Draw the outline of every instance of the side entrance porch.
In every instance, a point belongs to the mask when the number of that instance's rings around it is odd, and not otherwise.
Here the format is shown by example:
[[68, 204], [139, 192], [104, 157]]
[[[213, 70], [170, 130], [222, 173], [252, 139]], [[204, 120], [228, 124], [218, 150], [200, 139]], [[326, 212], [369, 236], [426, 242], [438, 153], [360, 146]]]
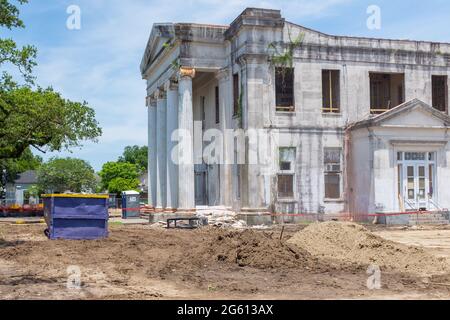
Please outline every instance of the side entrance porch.
[[[450, 208], [450, 189], [447, 182], [450, 178], [450, 151], [448, 131], [450, 124], [450, 117], [438, 111], [418, 100], [413, 100], [397, 107], [383, 114], [355, 124], [348, 129], [349, 142], [348, 177], [348, 200], [349, 210], [356, 221], [372, 221], [375, 214], [383, 214], [379, 219], [389, 224], [414, 224], [421, 221], [425, 222], [448, 223], [448, 208]], [[433, 211], [425, 216], [420, 213]]]

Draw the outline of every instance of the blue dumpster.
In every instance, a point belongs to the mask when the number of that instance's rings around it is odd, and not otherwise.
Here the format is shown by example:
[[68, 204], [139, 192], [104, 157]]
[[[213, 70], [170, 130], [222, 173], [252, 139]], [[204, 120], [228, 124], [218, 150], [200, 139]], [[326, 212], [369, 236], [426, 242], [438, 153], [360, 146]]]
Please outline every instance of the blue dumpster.
[[126, 191], [122, 193], [122, 217], [123, 219], [132, 218], [139, 218], [140, 216], [140, 195], [138, 192], [134, 191]]
[[90, 240], [104, 238], [108, 236], [108, 195], [92, 195], [70, 194], [51, 194], [49, 195], [43, 195], [44, 207], [44, 215], [48, 228], [45, 234], [51, 239]]

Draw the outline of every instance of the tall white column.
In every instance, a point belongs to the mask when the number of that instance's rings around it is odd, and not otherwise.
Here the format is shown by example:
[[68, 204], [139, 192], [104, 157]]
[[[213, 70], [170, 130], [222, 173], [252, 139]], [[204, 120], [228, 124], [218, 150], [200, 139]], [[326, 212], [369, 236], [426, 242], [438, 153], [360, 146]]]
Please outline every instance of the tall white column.
[[164, 91], [158, 89], [157, 94], [157, 200], [156, 211], [163, 211], [166, 206], [166, 178], [167, 174], [166, 147], [167, 142], [166, 141], [166, 95]]
[[178, 95], [178, 84], [173, 81], [169, 81], [166, 86], [167, 98], [167, 109], [166, 139], [167, 143], [166, 145], [167, 155], [167, 202], [166, 211], [175, 211], [178, 207], [178, 154], [175, 154], [175, 148], [177, 144], [177, 137], [172, 136], [178, 128], [178, 106], [179, 102]]
[[179, 91], [179, 113], [178, 117], [179, 131], [180, 134], [179, 139], [179, 211], [183, 211], [188, 212], [195, 211], [195, 191], [194, 168], [193, 141], [194, 130], [193, 121], [193, 91], [192, 80], [195, 76], [195, 69], [185, 68], [180, 68]]
[[225, 133], [227, 129], [232, 129], [233, 92], [232, 93], [231, 70], [226, 68], [219, 71], [216, 76], [219, 82], [220, 98], [220, 108], [221, 112], [220, 117], [220, 129], [223, 134], [223, 146], [222, 153], [223, 151], [222, 159], [223, 163], [220, 167], [220, 205], [232, 208], [232, 165], [230, 164], [233, 158], [228, 159], [231, 150], [231, 157], [233, 156], [233, 152], [232, 148], [234, 141], [228, 141], [229, 136]]
[[156, 101], [153, 97], [149, 97], [147, 102], [148, 106], [148, 200], [151, 207], [155, 208], [157, 204], [157, 199], [156, 195], [157, 189], [157, 110]]

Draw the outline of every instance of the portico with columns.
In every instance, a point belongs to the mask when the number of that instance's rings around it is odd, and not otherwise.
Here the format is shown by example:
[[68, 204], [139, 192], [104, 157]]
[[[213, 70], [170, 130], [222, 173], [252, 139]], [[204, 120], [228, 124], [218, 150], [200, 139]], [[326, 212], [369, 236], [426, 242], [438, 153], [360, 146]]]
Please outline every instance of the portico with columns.
[[[187, 213], [194, 212], [198, 205], [211, 205], [220, 206], [226, 202], [231, 209], [231, 188], [220, 189], [220, 184], [216, 188], [214, 198], [207, 202], [196, 202], [195, 181], [196, 165], [201, 166], [203, 161], [202, 146], [196, 153], [194, 142], [194, 122], [201, 123], [206, 121], [203, 117], [203, 113], [209, 113], [204, 109], [208, 103], [204, 99], [213, 100], [206, 91], [211, 90], [211, 85], [219, 87], [219, 92], [226, 92], [230, 90], [230, 85], [225, 81], [230, 79], [228, 70], [208, 71], [198, 72], [193, 67], [180, 67], [163, 83], [150, 92], [147, 98], [148, 118], [149, 127], [148, 136], [149, 158], [149, 205], [158, 213], [167, 213], [178, 212]], [[230, 185], [230, 165], [221, 165], [215, 174], [214, 182], [224, 181], [226, 185]], [[225, 130], [232, 117], [231, 112], [224, 107], [219, 109], [221, 113], [219, 118], [224, 120], [217, 124], [217, 129]], [[208, 182], [204, 181], [203, 191], [207, 193]], [[194, 94], [194, 87], [199, 89], [199, 93]], [[221, 102], [222, 107], [226, 102], [225, 96]], [[223, 148], [225, 153], [228, 146], [224, 143]], [[203, 134], [204, 127], [196, 133]]]
[[[231, 190], [220, 190], [219, 180], [230, 186], [230, 166], [220, 165], [214, 167], [214, 180], [210, 175], [208, 180], [202, 174], [211, 169], [204, 165], [202, 157], [203, 146], [196, 152], [194, 142], [194, 123], [209, 123], [203, 116], [215, 110], [213, 106], [215, 87], [219, 87], [221, 93], [220, 104], [221, 120], [216, 127], [223, 130], [231, 124], [231, 109], [224, 104], [230, 104], [231, 72], [229, 68], [225, 68], [224, 48], [215, 51], [215, 60], [210, 57], [188, 57], [182, 52], [187, 49], [182, 40], [186, 33], [173, 24], [154, 25], [141, 67], [142, 73], [147, 82], [148, 134], [149, 160], [149, 205], [158, 213], [193, 213], [198, 205], [221, 205], [231, 209]], [[223, 42], [224, 27], [207, 27], [211, 33], [202, 41]], [[199, 194], [207, 192], [209, 184], [216, 182], [217, 186], [213, 196], [204, 195], [204, 202], [199, 199]], [[198, 27], [197, 31], [200, 35], [205, 27]], [[205, 170], [197, 173], [195, 168], [204, 168]], [[202, 134], [206, 127], [202, 127], [197, 134]], [[196, 182], [204, 184], [196, 187]]]
[[[235, 136], [226, 136], [225, 131], [252, 128], [256, 128], [261, 124], [256, 105], [247, 102], [247, 91], [254, 92], [254, 85], [248, 81], [248, 72], [254, 72], [254, 62], [258, 55], [237, 49], [240, 29], [257, 26], [270, 30], [274, 27], [280, 29], [279, 18], [268, 17], [263, 21], [237, 20], [230, 26], [168, 23], [154, 25], [141, 64], [141, 73], [147, 84], [149, 168], [149, 205], [158, 213], [184, 212], [188, 213], [193, 212], [199, 207], [219, 207], [225, 210], [257, 212], [268, 212], [269, 202], [264, 195], [266, 185], [258, 166], [245, 164], [239, 165], [234, 162], [237, 152], [247, 151], [248, 144], [236, 145]], [[223, 133], [220, 146], [221, 157], [219, 163], [211, 163], [205, 160], [204, 152], [215, 138], [204, 136], [211, 129]], [[236, 113], [237, 95], [241, 101], [240, 111]], [[268, 55], [264, 54], [260, 59], [267, 60]]]
[[[188, 69], [180, 68], [177, 76], [171, 77], [148, 96], [147, 101], [149, 128], [148, 144], [149, 150], [149, 205], [157, 212], [190, 212], [195, 211], [195, 204], [194, 197], [190, 191], [194, 180], [193, 155], [193, 146], [192, 133], [187, 138], [184, 133], [191, 133], [193, 129], [192, 82], [195, 75], [194, 69]], [[183, 132], [183, 137], [179, 139], [178, 131]], [[180, 164], [179, 159], [183, 160]]]

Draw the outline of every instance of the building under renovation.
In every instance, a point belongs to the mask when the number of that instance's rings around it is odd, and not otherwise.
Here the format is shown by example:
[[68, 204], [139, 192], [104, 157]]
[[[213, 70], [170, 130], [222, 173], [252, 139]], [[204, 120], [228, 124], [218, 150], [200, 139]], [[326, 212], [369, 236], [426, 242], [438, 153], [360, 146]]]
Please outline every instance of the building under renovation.
[[[329, 35], [286, 21], [277, 10], [247, 8], [229, 26], [181, 23], [154, 24], [141, 65], [141, 73], [147, 84], [149, 164], [149, 202], [157, 212], [192, 212], [199, 206], [218, 206], [246, 214], [283, 213], [298, 213], [331, 215], [349, 213], [362, 220], [368, 213], [379, 213], [450, 209], [450, 161], [448, 99], [448, 78], [450, 74], [450, 44], [404, 40], [390, 40]], [[215, 152], [226, 155], [210, 162], [204, 153], [211, 143], [216, 146]], [[256, 139], [248, 133], [255, 130], [261, 133]], [[174, 161], [174, 157], [182, 157], [184, 161]], [[223, 133], [219, 140], [216, 132]]]

